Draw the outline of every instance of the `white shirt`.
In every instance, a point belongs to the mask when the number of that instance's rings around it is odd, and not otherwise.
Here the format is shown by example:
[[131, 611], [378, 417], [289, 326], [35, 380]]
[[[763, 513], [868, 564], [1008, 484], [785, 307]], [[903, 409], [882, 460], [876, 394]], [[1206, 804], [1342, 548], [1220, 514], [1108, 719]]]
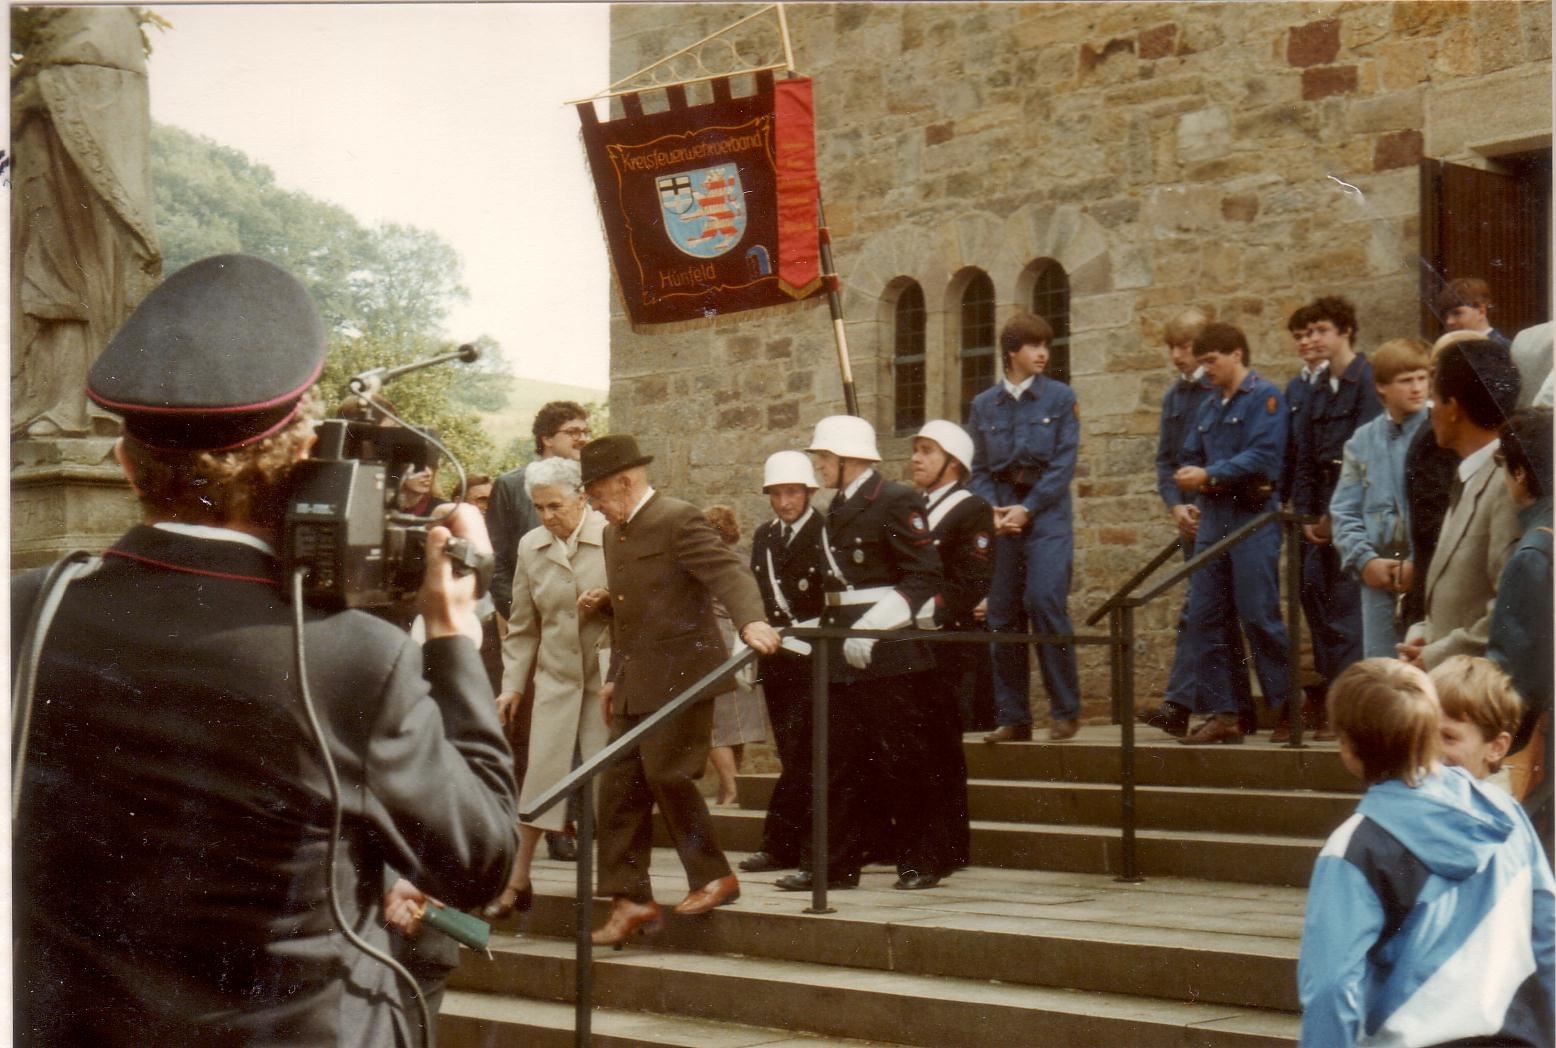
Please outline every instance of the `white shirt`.
[[1007, 393], [1013, 398], [1019, 400], [1022, 394], [1031, 386], [1037, 375], [1035, 374], [1029, 376], [1020, 383], [1013, 383], [1007, 378], [1002, 378], [1002, 383]]
[[275, 549], [267, 542], [251, 534], [223, 527], [170, 521], [153, 523], [153, 528], [197, 538], [234, 542], [250, 546], [272, 557], [277, 556]]
[[853, 496], [859, 489], [870, 475], [874, 472], [873, 468], [866, 470], [857, 477], [846, 488], [842, 490], [841, 495], [845, 500]]
[[633, 519], [646, 503], [655, 494], [655, 490], [652, 486], [648, 486], [643, 495], [633, 508], [625, 523], [629, 523]]
[[787, 526], [790, 530], [791, 537], [804, 527], [815, 511], [812, 506], [807, 506], [803, 514], [795, 520], [792, 524], [786, 525], [781, 518], [774, 518], [775, 524], [779, 527], [780, 531]]
[[1483, 447], [1465, 457], [1460, 461], [1457, 474], [1461, 484], [1467, 482], [1496, 451], [1500, 445], [1500, 439], [1494, 439]]

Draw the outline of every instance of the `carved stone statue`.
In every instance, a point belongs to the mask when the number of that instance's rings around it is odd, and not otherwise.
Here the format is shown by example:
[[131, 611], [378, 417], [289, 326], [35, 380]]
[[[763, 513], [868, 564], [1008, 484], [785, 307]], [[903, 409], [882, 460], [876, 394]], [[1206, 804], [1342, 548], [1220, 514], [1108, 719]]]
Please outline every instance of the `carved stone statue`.
[[145, 58], [137, 17], [129, 8], [34, 8], [23, 59], [13, 70], [11, 113], [13, 156], [11, 255], [12, 307], [11, 436], [52, 437], [117, 432], [117, 422], [89, 407], [84, 395], [85, 375], [113, 332], [160, 279], [161, 259], [154, 228], [149, 146], [150, 112]]

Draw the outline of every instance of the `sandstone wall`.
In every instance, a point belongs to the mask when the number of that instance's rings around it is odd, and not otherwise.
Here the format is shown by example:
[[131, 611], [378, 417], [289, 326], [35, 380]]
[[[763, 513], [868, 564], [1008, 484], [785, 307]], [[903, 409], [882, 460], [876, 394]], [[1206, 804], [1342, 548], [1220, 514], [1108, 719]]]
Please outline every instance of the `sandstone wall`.
[[[993, 278], [1001, 323], [1029, 295], [1030, 263], [1044, 257], [1062, 262], [1072, 281], [1072, 376], [1084, 416], [1075, 516], [1077, 560], [1071, 607], [1078, 621], [1171, 535], [1152, 480], [1158, 402], [1169, 380], [1159, 334], [1178, 309], [1198, 303], [1248, 331], [1257, 370], [1283, 383], [1296, 369], [1284, 322], [1291, 309], [1321, 293], [1345, 293], [1359, 306], [1361, 348], [1418, 330], [1418, 161], [1426, 155], [1484, 167], [1495, 153], [1551, 144], [1550, 6], [1542, 0], [1473, 3], [905, 4], [790, 5], [788, 15], [797, 65], [816, 80], [819, 167], [845, 298], [851, 354], [863, 413], [887, 434], [893, 420], [889, 363], [893, 282], [912, 277], [926, 293], [930, 416], [955, 417], [957, 304], [971, 267]], [[657, 456], [656, 483], [696, 502], [734, 501], [748, 533], [767, 511], [758, 489], [761, 460], [774, 449], [803, 447], [817, 418], [842, 410], [841, 385], [824, 304], [672, 333], [633, 333], [613, 300], [611, 428], [635, 433]], [[612, 79], [626, 75], [753, 11], [746, 5], [626, 5], [613, 10]], [[1164, 681], [1175, 600], [1147, 608], [1139, 661], [1143, 695]], [[1091, 714], [1103, 713], [1107, 663], [1095, 650], [1082, 657]], [[902, 473], [908, 441], [884, 439], [888, 472]]]

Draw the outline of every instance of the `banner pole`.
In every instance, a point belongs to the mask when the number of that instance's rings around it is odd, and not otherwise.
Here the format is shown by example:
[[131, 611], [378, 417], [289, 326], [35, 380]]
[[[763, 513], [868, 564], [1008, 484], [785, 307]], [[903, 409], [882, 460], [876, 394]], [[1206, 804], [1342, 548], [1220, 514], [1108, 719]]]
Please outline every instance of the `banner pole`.
[[778, 24], [784, 52], [786, 67], [790, 74], [793, 75], [795, 68], [792, 45], [788, 29], [784, 6], [781, 2], [775, 4]]
[[819, 246], [822, 275], [826, 288], [847, 413], [854, 416], [860, 415], [849, 355], [840, 291], [841, 284], [833, 263], [830, 234], [824, 215], [824, 206], [818, 189], [817, 201]]

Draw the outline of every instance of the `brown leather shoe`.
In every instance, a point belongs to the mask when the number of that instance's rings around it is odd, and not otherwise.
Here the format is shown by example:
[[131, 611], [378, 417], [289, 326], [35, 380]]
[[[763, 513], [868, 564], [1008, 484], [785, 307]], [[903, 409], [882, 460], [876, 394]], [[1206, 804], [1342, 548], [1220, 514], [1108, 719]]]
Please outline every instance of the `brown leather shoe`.
[[1032, 727], [1029, 723], [1018, 725], [1004, 725], [997, 728], [983, 737], [983, 741], [988, 744], [996, 744], [1005, 742], [1032, 741]]
[[1049, 731], [1049, 741], [1057, 742], [1069, 740], [1077, 734], [1079, 725], [1077, 719], [1052, 720]]
[[1284, 713], [1272, 731], [1269, 740], [1273, 744], [1288, 744], [1291, 739], [1291, 729], [1289, 720]]
[[618, 950], [634, 936], [656, 931], [662, 926], [662, 912], [657, 902], [638, 903], [624, 897], [618, 897], [614, 901], [612, 910], [605, 925], [591, 934], [592, 945], [609, 945]]
[[1244, 736], [1239, 726], [1237, 714], [1217, 714], [1212, 716], [1187, 736], [1178, 740], [1179, 744], [1190, 745], [1229, 744], [1241, 744], [1244, 740]]
[[710, 882], [691, 892], [679, 903], [674, 907], [674, 913], [684, 916], [706, 914], [715, 908], [738, 900], [740, 893], [738, 879], [731, 874]]

